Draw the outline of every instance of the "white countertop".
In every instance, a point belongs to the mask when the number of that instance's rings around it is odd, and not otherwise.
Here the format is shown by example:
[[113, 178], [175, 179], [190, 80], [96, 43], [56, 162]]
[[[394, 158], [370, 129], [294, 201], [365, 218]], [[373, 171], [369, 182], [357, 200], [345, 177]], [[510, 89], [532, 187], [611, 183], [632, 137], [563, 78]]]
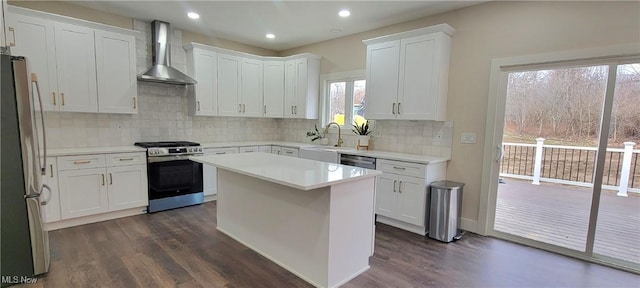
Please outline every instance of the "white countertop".
[[201, 156], [192, 156], [188, 158], [191, 160], [223, 169], [283, 185], [302, 190], [310, 190], [363, 178], [373, 177], [382, 174], [382, 172], [374, 170], [304, 159], [259, 152], [251, 153], [232, 154]]
[[79, 148], [50, 149], [47, 150], [47, 155], [52, 157], [57, 156], [86, 155], [91, 154], [109, 154], [116, 153], [139, 152], [146, 152], [146, 149], [139, 147], [131, 145], [132, 146], [125, 146], [103, 147]]

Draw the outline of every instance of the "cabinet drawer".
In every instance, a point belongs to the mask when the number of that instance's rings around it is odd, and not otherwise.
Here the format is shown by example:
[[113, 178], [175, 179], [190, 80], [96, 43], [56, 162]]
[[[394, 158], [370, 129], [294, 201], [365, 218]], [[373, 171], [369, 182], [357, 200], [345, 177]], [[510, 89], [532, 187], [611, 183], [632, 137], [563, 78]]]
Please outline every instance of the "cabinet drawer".
[[300, 150], [296, 148], [282, 147], [281, 150], [281, 155], [293, 157], [298, 157], [299, 151]]
[[82, 169], [97, 168], [101, 168], [105, 167], [105, 155], [80, 155], [76, 156], [70, 156], [58, 157], [57, 162], [58, 166], [58, 170], [69, 170]]
[[239, 153], [239, 151], [238, 147], [229, 147], [225, 148], [213, 148], [205, 149], [204, 151], [205, 155], [215, 155], [228, 154]]
[[107, 166], [126, 166], [131, 165], [146, 164], [146, 153], [142, 152], [136, 152], [132, 153], [128, 153], [108, 154], [106, 156]]
[[241, 153], [258, 152], [259, 152], [259, 146], [242, 146], [244, 147], [239, 147], [239, 152]]
[[426, 178], [426, 165], [420, 164], [397, 161], [378, 159], [376, 165], [376, 170], [380, 170], [384, 172], [398, 174], [402, 175], [422, 178]]

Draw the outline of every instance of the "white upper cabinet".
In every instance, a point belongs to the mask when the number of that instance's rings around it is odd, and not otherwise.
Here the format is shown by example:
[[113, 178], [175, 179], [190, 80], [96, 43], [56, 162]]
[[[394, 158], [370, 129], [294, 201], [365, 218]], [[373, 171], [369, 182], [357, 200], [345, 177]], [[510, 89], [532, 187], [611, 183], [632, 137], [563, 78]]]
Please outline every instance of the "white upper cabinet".
[[195, 96], [190, 98], [190, 109], [193, 115], [286, 118], [317, 119], [318, 114], [320, 56], [307, 53], [285, 57], [265, 57], [194, 43], [189, 43], [183, 47], [187, 52], [187, 65], [188, 73], [198, 81], [191, 90]]
[[58, 79], [58, 87], [61, 99], [60, 111], [83, 112], [98, 112], [96, 77], [96, 66], [94, 44], [94, 30], [92, 29], [70, 24], [59, 23], [55, 23], [55, 39]]
[[190, 97], [190, 109], [195, 116], [214, 116], [218, 114], [217, 103], [218, 94], [217, 87], [218, 76], [217, 53], [212, 51], [195, 47], [187, 47], [187, 66], [188, 74], [196, 80], [197, 84], [188, 87], [195, 94]]
[[250, 117], [262, 117], [263, 113], [263, 62], [259, 60], [247, 58], [242, 58], [241, 77], [241, 97], [240, 101], [241, 107], [241, 116]]
[[285, 61], [285, 95], [284, 118], [318, 119], [319, 80], [320, 60], [315, 57], [305, 57]]
[[263, 63], [264, 75], [264, 80], [263, 87], [264, 85], [263, 100], [263, 113], [264, 117], [277, 118], [283, 118], [284, 114], [284, 89], [285, 84], [284, 79], [285, 74], [284, 71], [284, 61], [266, 61]]
[[400, 41], [396, 40], [367, 46], [367, 68], [366, 73], [367, 85], [366, 89], [367, 97], [366, 117], [370, 119], [395, 119], [395, 111], [397, 103], [398, 89], [398, 76]]
[[[56, 59], [54, 35], [54, 24], [52, 21], [10, 13], [7, 16], [7, 29], [9, 32], [7, 36], [12, 55], [23, 56], [27, 57], [27, 63], [29, 71], [37, 74], [39, 87], [41, 93], [43, 109], [47, 111], [58, 111], [61, 104], [57, 85]], [[35, 106], [39, 109], [37, 102]]]
[[98, 108], [100, 112], [119, 113], [128, 113], [132, 114], [137, 113], [138, 108], [137, 101], [137, 81], [136, 66], [135, 37], [133, 36], [95, 30], [95, 43], [97, 76], [98, 98]]
[[447, 96], [451, 36], [455, 30], [447, 24], [437, 25], [363, 41], [367, 46], [367, 119], [392, 119], [445, 121]]
[[217, 68], [218, 74], [218, 85], [217, 89], [218, 93], [218, 114], [221, 116], [238, 116], [241, 114], [242, 108], [240, 101], [241, 77], [242, 58], [236, 56], [218, 53], [218, 64]]
[[132, 114], [137, 113], [137, 96], [135, 41], [132, 31], [45, 13], [17, 7], [10, 7], [7, 17], [10, 33], [8, 42], [11, 46], [12, 54], [26, 57], [30, 72], [37, 74], [44, 110], [49, 111], [124, 113]]

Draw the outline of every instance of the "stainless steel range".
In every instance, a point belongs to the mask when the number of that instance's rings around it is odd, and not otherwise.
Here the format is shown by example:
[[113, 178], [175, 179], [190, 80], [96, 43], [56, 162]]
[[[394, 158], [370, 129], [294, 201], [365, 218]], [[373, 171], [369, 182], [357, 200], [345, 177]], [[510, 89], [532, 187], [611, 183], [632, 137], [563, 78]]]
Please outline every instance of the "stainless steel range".
[[147, 148], [148, 170], [148, 190], [149, 200], [148, 213], [166, 210], [198, 204], [202, 203], [204, 198], [203, 189], [203, 171], [202, 164], [189, 160], [188, 157], [192, 155], [203, 155], [203, 149], [199, 143], [180, 141], [173, 141], [169, 142], [139, 142], [134, 145]]

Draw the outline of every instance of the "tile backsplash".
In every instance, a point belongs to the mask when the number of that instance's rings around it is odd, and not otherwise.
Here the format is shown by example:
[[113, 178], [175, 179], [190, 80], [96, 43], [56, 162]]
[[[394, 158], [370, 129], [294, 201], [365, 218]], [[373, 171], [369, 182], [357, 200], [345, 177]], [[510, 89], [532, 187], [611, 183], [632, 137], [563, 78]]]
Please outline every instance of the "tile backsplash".
[[[316, 120], [231, 117], [194, 117], [188, 113], [188, 97], [186, 87], [176, 85], [138, 82], [138, 97], [139, 111], [136, 115], [120, 114], [49, 112], [45, 114], [46, 119], [48, 148], [75, 148], [131, 145], [136, 142], [182, 140], [204, 143], [239, 141], [277, 141], [310, 142], [305, 133], [313, 129]], [[452, 132], [452, 122], [379, 120], [371, 123], [374, 131], [371, 142], [372, 149], [395, 152], [451, 156]], [[151, 52], [149, 43], [151, 39], [151, 28], [149, 22], [134, 19], [134, 29], [141, 32], [136, 37], [137, 73], [144, 72], [151, 64]], [[182, 34], [180, 30], [173, 30], [171, 58], [173, 67], [184, 72], [186, 68], [186, 55], [182, 46]], [[357, 138], [349, 129], [343, 134], [344, 146], [355, 147]], [[330, 134], [330, 144], [336, 143], [338, 134]]]
[[[431, 155], [451, 156], [452, 139], [453, 129], [453, 123], [449, 121], [445, 122], [434, 121], [380, 120], [370, 121], [372, 130], [370, 148], [376, 150], [405, 153]], [[316, 120], [283, 119], [281, 124], [282, 128], [282, 140], [296, 142], [311, 142], [306, 136], [306, 132], [313, 130]], [[352, 133], [350, 129], [342, 129], [343, 146], [348, 147], [355, 147], [357, 143], [357, 139], [356, 135]], [[333, 131], [329, 136], [329, 144], [332, 145], [337, 142], [337, 132]]]

